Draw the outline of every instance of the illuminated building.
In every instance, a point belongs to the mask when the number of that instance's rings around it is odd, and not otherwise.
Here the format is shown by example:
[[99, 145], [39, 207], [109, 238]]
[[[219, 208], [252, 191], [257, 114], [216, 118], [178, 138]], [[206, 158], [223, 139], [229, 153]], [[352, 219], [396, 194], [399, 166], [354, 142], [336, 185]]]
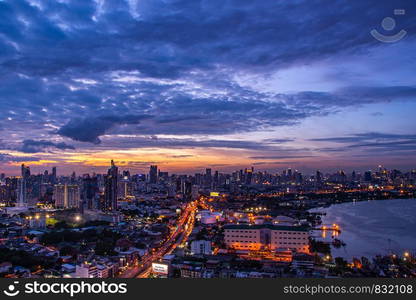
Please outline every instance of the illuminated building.
[[79, 187], [76, 185], [66, 185], [59, 184], [54, 186], [54, 195], [55, 207], [60, 208], [78, 208], [80, 203], [80, 196]]
[[98, 278], [99, 276], [99, 271], [96, 265], [86, 262], [79, 264], [76, 265], [76, 269], [75, 276], [77, 278]]
[[196, 240], [191, 242], [191, 253], [194, 254], [200, 254], [211, 255], [212, 253], [211, 241], [203, 240]]
[[308, 253], [309, 251], [308, 247], [309, 243], [309, 233], [307, 229], [303, 227], [293, 226], [284, 226], [266, 224], [262, 225], [224, 225], [225, 242], [227, 247], [239, 250], [245, 250], [254, 251], [266, 248], [273, 250], [284, 248], [293, 250], [300, 252]]
[[18, 182], [18, 198], [17, 205], [15, 206], [23, 208], [28, 206], [28, 201], [27, 182], [28, 178], [30, 175], [30, 168], [25, 166], [23, 163], [21, 166], [21, 177]]
[[152, 165], [150, 166], [149, 177], [149, 183], [154, 184], [156, 184], [158, 180], [158, 170], [157, 165]]
[[209, 187], [211, 187], [212, 179], [212, 170], [209, 168], [206, 169], [205, 178], [205, 185]]
[[113, 160], [111, 160], [111, 166], [105, 178], [105, 198], [103, 210], [109, 211], [113, 210], [117, 210], [118, 182], [118, 169], [115, 165]]

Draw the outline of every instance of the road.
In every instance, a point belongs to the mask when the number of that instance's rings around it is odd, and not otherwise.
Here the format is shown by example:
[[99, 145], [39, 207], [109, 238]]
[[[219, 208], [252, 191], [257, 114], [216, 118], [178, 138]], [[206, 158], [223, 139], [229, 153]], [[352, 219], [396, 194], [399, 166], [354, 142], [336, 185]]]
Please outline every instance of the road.
[[134, 267], [129, 268], [117, 277], [124, 278], [146, 278], [150, 275], [151, 271], [152, 262], [157, 261], [167, 254], [170, 254], [177, 247], [182, 244], [186, 242], [193, 229], [195, 219], [195, 215], [197, 208], [197, 202], [193, 201], [187, 205], [183, 212], [179, 218], [176, 225], [176, 229], [172, 232], [168, 239], [159, 247], [153, 251], [146, 255], [142, 257], [139, 265]]

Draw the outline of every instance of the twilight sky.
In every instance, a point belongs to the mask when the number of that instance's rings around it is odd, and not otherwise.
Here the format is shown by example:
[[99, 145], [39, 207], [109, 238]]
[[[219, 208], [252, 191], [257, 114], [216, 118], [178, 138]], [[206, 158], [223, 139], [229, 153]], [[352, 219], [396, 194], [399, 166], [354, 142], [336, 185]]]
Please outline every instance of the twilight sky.
[[[416, 167], [416, 37], [416, 2], [412, 0], [348, 0], [263, 0], [259, 1], [223, 0], [0, 0], [0, 171], [11, 175], [19, 173], [18, 164], [27, 163], [35, 172], [57, 165], [58, 173], [104, 171], [112, 158], [124, 169], [140, 172], [148, 169], [149, 164], [156, 164], [163, 170], [182, 173], [200, 171], [206, 167], [227, 171], [253, 166], [257, 169], [274, 171], [289, 167], [309, 172], [318, 168], [322, 170], [365, 170], [382, 164], [389, 168], [411, 169]], [[408, 34], [397, 43], [381, 43], [369, 34], [373, 28], [385, 35], [394, 35], [402, 29]], [[380, 25], [385, 17], [394, 17], [397, 26], [389, 32]], [[394, 15], [394, 9], [406, 9], [406, 15]]]

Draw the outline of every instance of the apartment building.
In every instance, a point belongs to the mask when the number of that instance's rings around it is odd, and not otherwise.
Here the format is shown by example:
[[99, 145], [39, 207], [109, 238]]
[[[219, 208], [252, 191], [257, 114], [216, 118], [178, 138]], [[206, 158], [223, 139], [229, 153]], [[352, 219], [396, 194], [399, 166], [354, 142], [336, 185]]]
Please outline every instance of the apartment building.
[[257, 225], [231, 225], [224, 225], [225, 242], [228, 248], [239, 250], [257, 251], [263, 249], [269, 249], [274, 251], [278, 249], [289, 249], [297, 251], [295, 252], [308, 253], [309, 251], [309, 233], [307, 228], [298, 226], [283, 226], [267, 224]]

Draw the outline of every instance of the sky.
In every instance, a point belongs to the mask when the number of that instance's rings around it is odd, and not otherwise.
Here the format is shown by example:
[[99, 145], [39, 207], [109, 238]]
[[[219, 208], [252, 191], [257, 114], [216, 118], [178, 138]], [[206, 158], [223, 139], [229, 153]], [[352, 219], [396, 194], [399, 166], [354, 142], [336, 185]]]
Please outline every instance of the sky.
[[[22, 163], [39, 172], [57, 165], [59, 174], [104, 172], [113, 158], [122, 169], [146, 173], [150, 164], [157, 164], [161, 170], [177, 173], [200, 172], [208, 167], [225, 172], [252, 166], [257, 170], [278, 171], [289, 167], [303, 171], [367, 170], [381, 165], [407, 170], [416, 168], [416, 50], [416, 3], [412, 0], [372, 0], [362, 1], [340, 0], [265, 0], [259, 1], [227, 0], [0, 0], [0, 172], [16, 176]], [[393, 43], [380, 42], [370, 34], [373, 29], [386, 36], [393, 36], [403, 30], [407, 31], [405, 37]], [[386, 17], [394, 19], [394, 29], [382, 25]], [[402, 9], [402, 14], [395, 14], [395, 9]]]

